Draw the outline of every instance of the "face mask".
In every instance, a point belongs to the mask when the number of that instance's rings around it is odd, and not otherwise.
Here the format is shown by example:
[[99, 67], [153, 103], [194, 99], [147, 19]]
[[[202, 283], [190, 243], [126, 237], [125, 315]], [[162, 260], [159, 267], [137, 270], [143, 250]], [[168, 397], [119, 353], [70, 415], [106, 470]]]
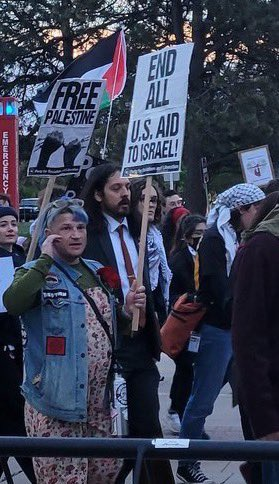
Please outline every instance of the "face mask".
[[193, 240], [191, 244], [190, 244], [193, 249], [197, 251], [198, 248], [201, 240], [201, 237], [197, 237], [192, 239]]

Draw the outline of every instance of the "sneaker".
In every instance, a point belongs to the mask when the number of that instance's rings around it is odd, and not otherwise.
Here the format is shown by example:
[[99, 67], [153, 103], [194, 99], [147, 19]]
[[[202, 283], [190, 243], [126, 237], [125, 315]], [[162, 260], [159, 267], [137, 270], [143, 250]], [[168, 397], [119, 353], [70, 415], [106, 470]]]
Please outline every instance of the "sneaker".
[[189, 484], [195, 484], [199, 483], [208, 484], [215, 484], [214, 481], [206, 477], [203, 473], [200, 468], [200, 462], [197, 462], [183, 466], [177, 468], [177, 478], [184, 483]]
[[174, 434], [179, 434], [181, 425], [180, 421], [179, 416], [176, 412], [168, 412], [167, 417], [167, 423], [170, 431]]

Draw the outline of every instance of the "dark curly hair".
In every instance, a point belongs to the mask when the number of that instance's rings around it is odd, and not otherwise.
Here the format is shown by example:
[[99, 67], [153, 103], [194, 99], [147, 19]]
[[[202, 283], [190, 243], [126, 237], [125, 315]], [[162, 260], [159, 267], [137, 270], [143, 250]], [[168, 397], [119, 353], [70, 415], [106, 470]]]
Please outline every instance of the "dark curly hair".
[[122, 169], [119, 166], [119, 165], [107, 162], [94, 168], [90, 177], [89, 182], [89, 187], [87, 193], [82, 196], [84, 200], [84, 208], [88, 215], [94, 229], [101, 231], [104, 227], [104, 219], [103, 214], [101, 208], [101, 204], [95, 198], [94, 194], [97, 192], [103, 192], [104, 188], [110, 177], [114, 175], [114, 174]]

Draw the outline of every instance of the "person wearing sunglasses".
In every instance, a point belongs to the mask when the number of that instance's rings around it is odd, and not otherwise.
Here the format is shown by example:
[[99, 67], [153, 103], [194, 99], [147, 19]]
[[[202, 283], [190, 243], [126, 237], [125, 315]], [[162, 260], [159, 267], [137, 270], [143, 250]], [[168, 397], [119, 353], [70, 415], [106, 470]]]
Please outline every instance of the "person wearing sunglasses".
[[[22, 389], [25, 400], [25, 418], [27, 434], [32, 437], [111, 437], [111, 420], [108, 394], [111, 381], [111, 366], [114, 340], [113, 329], [116, 325], [114, 314], [121, 314], [121, 318], [131, 319], [134, 305], [144, 312], [145, 304], [145, 288], [132, 285], [127, 294], [122, 309], [119, 305], [113, 310], [115, 303], [109, 288], [103, 283], [97, 273], [101, 265], [94, 261], [81, 258], [87, 241], [86, 229], [88, 218], [81, 200], [61, 199], [49, 204], [38, 220], [41, 255], [37, 260], [27, 263], [17, 270], [12, 284], [4, 294], [4, 303], [10, 314], [16, 316], [21, 315], [27, 335], [27, 344], [25, 350], [25, 377]], [[41, 484], [78, 482], [107, 484], [115, 482], [121, 462], [115, 459], [36, 457], [33, 460], [37, 483]]]

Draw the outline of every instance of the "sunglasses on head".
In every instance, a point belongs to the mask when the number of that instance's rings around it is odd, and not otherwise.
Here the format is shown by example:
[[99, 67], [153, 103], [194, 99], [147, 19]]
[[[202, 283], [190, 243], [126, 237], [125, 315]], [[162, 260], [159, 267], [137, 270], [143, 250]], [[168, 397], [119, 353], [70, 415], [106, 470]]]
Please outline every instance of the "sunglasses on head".
[[84, 206], [84, 200], [78, 199], [72, 199], [68, 198], [70, 199], [59, 199], [53, 202], [52, 203], [52, 207], [59, 208], [65, 208], [71, 206], [77, 206], [81, 208]]

